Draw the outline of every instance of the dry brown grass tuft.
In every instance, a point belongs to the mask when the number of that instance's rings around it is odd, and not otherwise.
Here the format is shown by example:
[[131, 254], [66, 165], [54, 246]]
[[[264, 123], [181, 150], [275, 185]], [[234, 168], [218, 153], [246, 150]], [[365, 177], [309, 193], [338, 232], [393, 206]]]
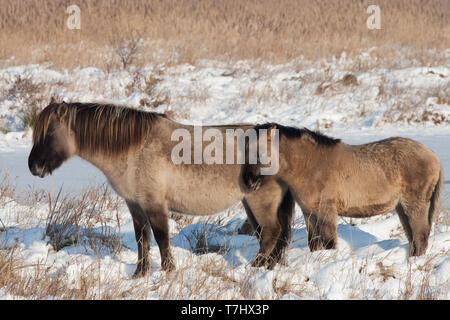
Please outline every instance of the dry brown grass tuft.
[[[161, 59], [165, 62], [174, 63], [192, 62], [202, 58], [261, 59], [273, 62], [283, 62], [301, 55], [313, 59], [339, 54], [344, 51], [350, 54], [359, 53], [361, 49], [389, 45], [397, 45], [411, 47], [417, 51], [419, 59], [428, 59], [420, 53], [429, 48], [449, 49], [449, 26], [450, 6], [447, 0], [409, 0], [377, 1], [381, 10], [381, 30], [369, 30], [366, 24], [369, 14], [365, 11], [372, 2], [368, 0], [359, 1], [345, 0], [330, 1], [288, 0], [231, 0], [227, 1], [193, 0], [146, 1], [142, 0], [121, 2], [106, 0], [94, 1], [84, 0], [76, 1], [81, 10], [81, 30], [69, 30], [65, 24], [69, 16], [65, 11], [74, 2], [70, 0], [55, 1], [47, 0], [3, 0], [0, 5], [0, 60], [16, 57], [8, 63], [17, 64], [50, 61], [58, 66], [71, 68], [92, 65], [104, 68], [111, 65], [123, 67]], [[382, 50], [377, 53], [380, 58], [390, 54]], [[140, 38], [152, 40], [144, 45]]]
[[44, 107], [48, 100], [43, 92], [44, 84], [36, 82], [30, 74], [24, 73], [26, 74], [18, 75], [9, 84], [9, 88], [6, 92], [6, 96], [10, 99], [14, 99], [18, 104], [16, 107], [20, 110], [19, 118], [24, 122], [24, 128], [33, 127], [39, 113]]
[[354, 86], [358, 85], [358, 82], [356, 76], [350, 73], [348, 73], [341, 79], [337, 81], [333, 82], [330, 80], [326, 81], [322, 81], [317, 87], [315, 91], [315, 95], [320, 95], [324, 93], [327, 89], [333, 90], [337, 90], [343, 86]]
[[163, 104], [169, 104], [170, 100], [169, 95], [165, 92], [159, 92], [157, 89], [158, 85], [163, 79], [163, 71], [160, 69], [156, 69], [152, 71], [146, 75], [138, 69], [133, 72], [133, 78], [131, 82], [125, 88], [127, 97], [137, 90], [147, 95], [147, 97], [143, 98], [139, 101], [139, 107], [156, 108]]
[[8, 171], [0, 171], [0, 205], [5, 205], [5, 203], [9, 201], [14, 197], [15, 189], [15, 183], [13, 183], [9, 173]]
[[[72, 196], [61, 196], [61, 189], [55, 198], [49, 195], [49, 211], [45, 233], [49, 237], [51, 246], [57, 251], [67, 246], [79, 244], [87, 246], [96, 252], [100, 250], [107, 250], [113, 254], [117, 254], [120, 251], [122, 244], [119, 236], [108, 228], [108, 224], [115, 223], [120, 227], [120, 222], [117, 215], [118, 214], [119, 202], [117, 198], [112, 197], [107, 187], [102, 186], [90, 188], [80, 195]], [[104, 212], [116, 212], [116, 219], [106, 216]]]

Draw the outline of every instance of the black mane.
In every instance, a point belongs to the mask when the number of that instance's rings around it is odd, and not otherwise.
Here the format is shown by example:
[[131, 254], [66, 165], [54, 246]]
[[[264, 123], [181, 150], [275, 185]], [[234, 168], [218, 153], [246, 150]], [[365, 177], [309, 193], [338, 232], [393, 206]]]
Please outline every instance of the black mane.
[[305, 134], [309, 135], [318, 145], [333, 146], [339, 143], [341, 140], [330, 137], [323, 134], [318, 131], [312, 131], [306, 128], [299, 128], [281, 125], [277, 123], [266, 123], [259, 125], [255, 126], [255, 129], [268, 129], [274, 127], [279, 130], [279, 133], [289, 138], [299, 138]]

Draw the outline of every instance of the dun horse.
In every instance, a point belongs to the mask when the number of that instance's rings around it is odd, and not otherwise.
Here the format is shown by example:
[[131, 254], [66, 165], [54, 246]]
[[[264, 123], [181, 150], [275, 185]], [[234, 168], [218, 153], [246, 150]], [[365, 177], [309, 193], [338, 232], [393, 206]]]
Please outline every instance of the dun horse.
[[278, 129], [279, 139], [279, 172], [272, 176], [260, 175], [261, 164], [244, 164], [243, 180], [248, 189], [254, 189], [277, 180], [287, 184], [292, 195], [301, 208], [306, 222], [310, 251], [336, 248], [337, 240], [337, 217], [342, 216], [362, 218], [386, 213], [395, 209], [398, 214], [409, 241], [409, 256], [423, 255], [427, 247], [430, 230], [437, 207], [443, 183], [443, 173], [440, 161], [433, 152], [420, 143], [410, 139], [396, 137], [361, 145], [349, 145], [335, 139], [304, 129], [300, 129], [269, 123], [255, 128]]
[[[288, 241], [294, 207], [294, 201], [285, 185], [274, 181], [268, 183], [257, 191], [246, 194], [241, 178], [242, 164], [173, 164], [170, 154], [177, 142], [171, 140], [171, 134], [177, 129], [183, 129], [192, 133], [195, 127], [177, 123], [160, 114], [140, 111], [126, 107], [97, 104], [67, 103], [56, 103], [52, 102], [38, 115], [33, 134], [33, 146], [28, 161], [29, 168], [32, 174], [43, 178], [61, 165], [66, 160], [76, 155], [92, 163], [104, 173], [112, 187], [125, 201], [132, 215], [138, 249], [138, 263], [134, 276], [141, 276], [149, 270], [148, 245], [152, 230], [160, 251], [162, 269], [168, 271], [176, 269], [169, 245], [168, 214], [170, 210], [193, 215], [210, 215], [221, 211], [242, 200], [250, 222], [260, 235], [260, 250], [251, 265], [273, 267], [280, 259]], [[220, 132], [232, 128], [249, 128], [249, 125], [215, 126]]]

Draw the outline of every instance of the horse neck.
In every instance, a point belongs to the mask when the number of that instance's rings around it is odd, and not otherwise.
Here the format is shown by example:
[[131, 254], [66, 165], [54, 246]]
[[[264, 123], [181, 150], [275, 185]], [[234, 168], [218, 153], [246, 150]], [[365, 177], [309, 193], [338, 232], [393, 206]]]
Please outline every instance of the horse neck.
[[[284, 138], [284, 142], [280, 143], [280, 174], [284, 180], [288, 181], [293, 179], [298, 182], [302, 182], [299, 180], [304, 180], [308, 184], [308, 175], [321, 160], [323, 156], [322, 148], [316, 144], [304, 138]], [[291, 169], [295, 167], [295, 171]]]
[[95, 151], [90, 151], [78, 152], [77, 155], [83, 159], [89, 162], [103, 172], [105, 176], [109, 179], [117, 175], [118, 171], [118, 165], [126, 165], [127, 160], [126, 154], [112, 156], [103, 152], [100, 149]]

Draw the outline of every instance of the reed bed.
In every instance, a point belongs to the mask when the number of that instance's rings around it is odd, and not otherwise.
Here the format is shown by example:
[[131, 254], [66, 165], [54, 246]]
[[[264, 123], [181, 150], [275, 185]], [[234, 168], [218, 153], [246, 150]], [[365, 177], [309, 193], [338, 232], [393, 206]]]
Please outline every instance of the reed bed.
[[[423, 52], [430, 49], [443, 50], [450, 47], [450, 3], [446, 0], [407, 0], [377, 1], [380, 11], [381, 29], [370, 30], [367, 26], [367, 21], [371, 15], [366, 9], [374, 2], [343, 0], [330, 1], [288, 0], [230, 0], [224, 1], [202, 0], [139, 0], [131, 1], [101, 0], [95, 1], [77, 0], [81, 15], [81, 28], [72, 30], [66, 26], [70, 15], [66, 11], [69, 6], [75, 3], [71, 0], [3, 0], [0, 5], [0, 60], [9, 59], [7, 64], [14, 64], [50, 62], [59, 67], [70, 68], [93, 66], [105, 68], [120, 67], [123, 62], [124, 46], [139, 52], [131, 61], [137, 65], [150, 62], [181, 63], [192, 63], [200, 59], [224, 59], [228, 60], [257, 59], [274, 63], [280, 63], [302, 56], [312, 60], [340, 55], [343, 51], [350, 55], [359, 53], [364, 49], [376, 47], [387, 47], [391, 50], [397, 46], [410, 47], [420, 60]], [[389, 51], [380, 50], [379, 55], [389, 54]]]

